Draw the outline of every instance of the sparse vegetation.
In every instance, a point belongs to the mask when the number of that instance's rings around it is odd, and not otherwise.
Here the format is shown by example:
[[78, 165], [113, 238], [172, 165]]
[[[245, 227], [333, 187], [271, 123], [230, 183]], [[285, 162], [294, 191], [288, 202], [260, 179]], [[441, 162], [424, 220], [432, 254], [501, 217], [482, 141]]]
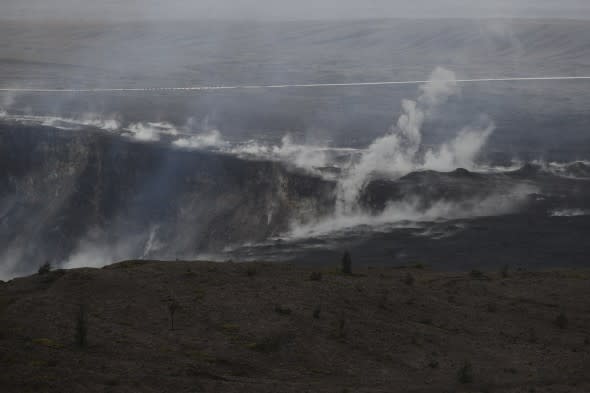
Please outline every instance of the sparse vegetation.
[[508, 278], [509, 276], [509, 267], [508, 265], [504, 265], [501, 270], [501, 277], [504, 278]]
[[423, 318], [418, 321], [422, 324], [427, 325], [432, 325], [433, 323], [432, 319], [430, 318]]
[[348, 275], [352, 274], [352, 263], [351, 256], [349, 252], [350, 251], [346, 251], [343, 256], [342, 258], [341, 265], [341, 272], [344, 274]]
[[168, 309], [170, 322], [170, 330], [174, 330], [174, 317], [176, 312], [180, 307], [180, 305], [176, 299], [172, 298], [169, 301], [168, 305]]
[[567, 328], [569, 322], [567, 317], [564, 312], [562, 312], [555, 318], [554, 323], [554, 325], [560, 329], [562, 329], [562, 330]]
[[234, 334], [238, 332], [239, 330], [239, 326], [235, 324], [230, 323], [226, 323], [221, 326], [222, 331], [228, 334]]
[[315, 319], [319, 319], [320, 317], [321, 309], [321, 305], [320, 307], [319, 305], [315, 307], [313, 313], [313, 318]]
[[32, 343], [39, 345], [51, 348], [55, 348], [55, 349], [63, 347], [62, 346], [62, 345], [49, 338], [38, 338], [31, 341], [34, 342]]
[[534, 344], [538, 342], [538, 337], [535, 329], [533, 328], [532, 327], [529, 331], [529, 337], [528, 339], [529, 343]]
[[312, 272], [309, 278], [310, 281], [321, 281], [323, 278], [323, 276], [321, 272], [313, 271], [315, 272]]
[[47, 260], [44, 264], [39, 267], [38, 272], [39, 275], [43, 275], [48, 273], [51, 271], [52, 267], [50, 262], [48, 261]]
[[[498, 267], [491, 282], [472, 280], [469, 274], [392, 267], [361, 268], [344, 277], [338, 267], [327, 268], [257, 264], [258, 275], [251, 279], [247, 276], [247, 264], [216, 264], [217, 272], [209, 273], [210, 264], [198, 262], [161, 263], [162, 268], [147, 262], [133, 269], [81, 269], [67, 272], [52, 286], [39, 284], [62, 273], [57, 269], [46, 275], [24, 278], [0, 285], [0, 342], [5, 379], [11, 375], [46, 374], [60, 378], [63, 369], [72, 370], [63, 377], [82, 385], [88, 374], [76, 366], [89, 367], [100, 382], [97, 390], [114, 390], [105, 384], [108, 379], [119, 380], [121, 389], [143, 390], [153, 386], [141, 379], [142, 372], [132, 368], [133, 374], [126, 374], [129, 358], [120, 354], [128, 353], [154, 372], [173, 376], [151, 390], [163, 391], [169, 382], [177, 392], [193, 389], [207, 391], [224, 378], [223, 387], [233, 391], [283, 391], [266, 385], [272, 367], [272, 378], [288, 384], [285, 390], [301, 388], [311, 391], [367, 390], [366, 385], [354, 381], [364, 376], [378, 382], [367, 388], [377, 391], [395, 391], [400, 384], [418, 391], [485, 391], [487, 385], [492, 393], [505, 385], [517, 392], [545, 383], [537, 371], [547, 363], [561, 363], [563, 376], [580, 384], [570, 391], [588, 392], [582, 359], [590, 348], [590, 336], [584, 326], [585, 314], [574, 314], [574, 309], [581, 313], [588, 308], [587, 282], [555, 271], [513, 275], [510, 280], [500, 280]], [[566, 331], [553, 326], [553, 322], [562, 310], [570, 320]], [[323, 282], [308, 282], [314, 271], [323, 273]], [[408, 272], [416, 279], [413, 287], [404, 283]], [[79, 344], [79, 332], [87, 330], [86, 344]], [[77, 315], [79, 303], [84, 304], [87, 318]], [[70, 299], [83, 299], [71, 306], [59, 306]], [[4, 388], [0, 377], [0, 391], [21, 391]], [[43, 384], [26, 391], [43, 391]], [[387, 281], [380, 278], [380, 273], [391, 278]], [[54, 358], [59, 366], [48, 366]], [[198, 380], [204, 386], [189, 385]], [[63, 390], [61, 379], [56, 389]], [[183, 277], [192, 272], [194, 279]]]
[[458, 381], [463, 384], [468, 384], [473, 382], [473, 371], [472, 366], [470, 362], [466, 361], [460, 369], [459, 368], [458, 375]]
[[378, 303], [378, 307], [383, 310], [387, 310], [389, 309], [388, 302], [389, 304], [389, 300], [388, 293], [383, 293], [380, 298]]
[[278, 352], [283, 345], [287, 343], [293, 339], [292, 335], [288, 334], [275, 334], [273, 335], [267, 336], [253, 343], [247, 345], [248, 348], [259, 352], [266, 353]]
[[251, 266], [247, 268], [246, 272], [248, 277], [252, 277], [256, 276], [258, 272], [256, 268], [252, 266]]
[[407, 273], [403, 280], [404, 283], [409, 286], [413, 286], [415, 282], [415, 278], [414, 277], [411, 273]]
[[475, 279], [484, 279], [485, 277], [484, 273], [479, 270], [475, 269], [470, 272], [470, 276]]
[[346, 330], [346, 321], [343, 319], [339, 319], [336, 323], [336, 324], [335, 328], [331, 334], [332, 338], [342, 341], [346, 339], [347, 335]]
[[275, 312], [281, 315], [289, 315], [292, 313], [292, 309], [290, 307], [283, 305], [276, 305], [275, 308]]
[[78, 347], [83, 348], [87, 347], [87, 335], [88, 331], [87, 314], [86, 307], [84, 304], [80, 304], [77, 316], [76, 323], [75, 340]]

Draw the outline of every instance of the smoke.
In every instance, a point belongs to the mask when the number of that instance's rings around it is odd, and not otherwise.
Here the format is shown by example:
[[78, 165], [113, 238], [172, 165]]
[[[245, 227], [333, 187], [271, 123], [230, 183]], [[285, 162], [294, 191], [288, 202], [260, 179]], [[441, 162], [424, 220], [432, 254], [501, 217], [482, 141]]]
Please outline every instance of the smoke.
[[242, 20], [302, 20], [319, 19], [338, 20], [388, 18], [487, 18], [508, 17], [512, 18], [535, 17], [588, 18], [590, 10], [584, 1], [576, 0], [563, 0], [559, 2], [536, 0], [496, 0], [492, 1], [444, 0], [416, 0], [409, 2], [398, 0], [374, 0], [370, 2], [361, 2], [353, 0], [301, 0], [296, 2], [272, 0], [227, 0], [223, 1], [205, 0], [171, 0], [164, 3], [152, 0], [138, 1], [110, 1], [100, 2], [85, 0], [54, 0], [50, 2], [39, 0], [4, 0], [3, 5], [3, 16], [8, 19], [25, 20], [105, 20], [126, 21], [149, 20], [171, 20], [186, 19], [194, 21], [227, 19]]
[[503, 214], [514, 211], [535, 190], [529, 186], [517, 186], [511, 189], [498, 191], [486, 197], [473, 197], [455, 201], [440, 200], [427, 204], [419, 195], [409, 195], [402, 200], [390, 202], [380, 214], [369, 213], [363, 210], [358, 201], [360, 193], [374, 177], [395, 179], [414, 171], [421, 170], [451, 171], [459, 167], [473, 170], [477, 169], [476, 158], [495, 129], [493, 122], [483, 115], [475, 124], [460, 129], [453, 139], [436, 147], [426, 148], [422, 145], [422, 132], [425, 121], [452, 96], [459, 93], [454, 72], [439, 67], [435, 69], [431, 76], [430, 81], [419, 88], [420, 94], [416, 100], [403, 99], [401, 107], [402, 112], [394, 126], [389, 130], [388, 134], [377, 139], [361, 154], [360, 158], [352, 162], [337, 183], [337, 203], [335, 213], [310, 224], [293, 223], [289, 236], [294, 238], [321, 235], [363, 225], [374, 227], [392, 225], [405, 225], [409, 222], [431, 221]]
[[201, 134], [186, 138], [180, 138], [173, 142], [173, 145], [180, 148], [189, 149], [196, 149], [215, 148], [220, 149], [228, 146], [230, 144], [224, 140], [220, 132], [216, 129], [209, 131]]
[[135, 254], [136, 250], [131, 244], [126, 241], [117, 242], [116, 244], [96, 243], [90, 240], [86, 240], [81, 243], [79, 247], [60, 267], [67, 269], [86, 267], [94, 267], [99, 268], [113, 263], [117, 261], [124, 260]]
[[548, 162], [540, 160], [536, 160], [531, 163], [537, 166], [542, 170], [550, 174], [557, 176], [571, 179], [586, 180], [590, 180], [590, 161], [585, 160], [581, 160], [570, 162]]
[[283, 162], [296, 167], [304, 169], [314, 174], [317, 169], [327, 166], [331, 162], [330, 157], [333, 151], [327, 147], [311, 145], [299, 144], [294, 141], [291, 135], [287, 134], [281, 140], [281, 145], [266, 145], [251, 141], [242, 145], [235, 146], [231, 149], [231, 153], [244, 157], [263, 158]]
[[549, 215], [553, 217], [574, 217], [590, 215], [590, 210], [578, 209], [556, 209], [551, 211]]
[[7, 280], [19, 275], [26, 274], [30, 273], [28, 266], [23, 266], [23, 261], [25, 261], [24, 248], [18, 247], [9, 247], [0, 254], [0, 280]]
[[164, 245], [159, 241], [157, 237], [160, 226], [155, 224], [151, 229], [147, 240], [144, 249], [142, 258], [147, 258], [151, 253], [161, 249]]
[[117, 239], [109, 239], [108, 233], [104, 230], [100, 228], [96, 228], [89, 230], [85, 237], [80, 240], [76, 248], [65, 261], [60, 264], [60, 267], [67, 269], [85, 267], [102, 267], [114, 263], [114, 262], [137, 257], [145, 258], [162, 247], [162, 245], [157, 237], [160, 228], [159, 225], [152, 225], [146, 233], [139, 233]]
[[81, 130], [88, 127], [95, 128], [110, 132], [113, 132], [121, 129], [121, 123], [113, 117], [102, 117], [96, 114], [86, 113], [77, 118], [53, 116], [23, 115], [13, 115], [6, 111], [2, 112], [1, 110], [3, 120], [11, 121], [23, 124], [47, 126], [64, 130]]
[[486, 120], [487, 124], [482, 124], [482, 127], [470, 126], [463, 128], [451, 142], [444, 144], [437, 149], [429, 149], [425, 154], [424, 159], [423, 168], [441, 171], [451, 171], [457, 168], [476, 169], [474, 162], [478, 154], [484, 146], [495, 127], [488, 118]]
[[451, 170], [459, 166], [472, 169], [475, 165], [474, 160], [495, 128], [489, 119], [484, 126], [472, 126], [461, 129], [453, 140], [435, 149], [428, 149], [424, 155], [420, 153], [422, 146], [422, 129], [425, 121], [434, 111], [451, 97], [459, 92], [455, 74], [451, 71], [438, 67], [431, 74], [430, 81], [419, 88], [421, 93], [415, 101], [406, 99], [402, 100], [402, 112], [397, 121], [388, 134], [375, 140], [363, 154], [359, 161], [351, 166], [339, 186], [339, 209], [344, 213], [349, 213], [356, 208], [357, 197], [372, 176], [399, 177], [413, 171], [422, 169]]
[[319, 175], [319, 170], [333, 164], [335, 157], [342, 155], [351, 155], [358, 151], [357, 149], [335, 148], [324, 146], [301, 144], [295, 142], [290, 134], [283, 136], [279, 144], [266, 144], [252, 140], [232, 144], [223, 138], [222, 134], [216, 129], [190, 137], [177, 139], [173, 143], [175, 147], [186, 149], [210, 149], [237, 156], [246, 159], [257, 159], [277, 161]]
[[13, 94], [9, 93], [2, 93], [0, 96], [0, 118], [6, 117], [8, 113], [12, 106], [15, 102], [15, 98]]
[[140, 141], [159, 141], [162, 134], [175, 136], [178, 135], [178, 130], [171, 124], [163, 122], [148, 122], [146, 123], [133, 123], [124, 129], [124, 134]]
[[517, 211], [527, 199], [529, 195], [537, 191], [535, 187], [528, 185], [517, 185], [508, 190], [495, 192], [483, 198], [468, 198], [464, 200], [455, 201], [441, 200], [428, 204], [419, 196], [409, 196], [403, 200], [390, 202], [380, 214], [373, 214], [359, 211], [349, 214], [338, 214], [307, 224], [294, 223], [286, 237], [290, 239], [306, 238], [330, 234], [341, 231], [345, 231], [362, 226], [369, 226], [374, 230], [380, 230], [386, 231], [394, 227], [415, 227], [416, 223], [490, 216], [507, 214]]

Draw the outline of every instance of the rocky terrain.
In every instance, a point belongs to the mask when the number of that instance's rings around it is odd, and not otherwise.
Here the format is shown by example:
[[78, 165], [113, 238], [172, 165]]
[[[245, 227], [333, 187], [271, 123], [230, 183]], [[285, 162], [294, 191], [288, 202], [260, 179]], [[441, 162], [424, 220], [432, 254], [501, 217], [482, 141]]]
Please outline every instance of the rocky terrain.
[[548, 165], [530, 162], [519, 169], [497, 172], [474, 172], [459, 168], [450, 172], [416, 171], [399, 178], [374, 178], [365, 185], [359, 194], [359, 218], [337, 215], [338, 181], [275, 159], [239, 156], [221, 151], [179, 149], [164, 140], [147, 143], [89, 127], [74, 131], [39, 125], [0, 124], [0, 280], [31, 274], [46, 260], [59, 267], [101, 266], [125, 259], [194, 259], [250, 261], [304, 261], [318, 266], [338, 257], [344, 247], [359, 257], [365, 265], [401, 265], [426, 261], [439, 269], [466, 270], [496, 266], [498, 260], [520, 267], [538, 268], [553, 267], [557, 258], [561, 267], [587, 267], [590, 226], [590, 166], [587, 161]]
[[353, 275], [341, 274], [337, 259], [331, 268], [315, 269], [286, 264], [129, 261], [98, 269], [56, 270], [0, 283], [0, 392], [413, 392], [590, 392], [590, 378], [587, 373], [590, 362], [590, 270], [529, 271], [514, 269], [493, 272], [439, 273], [422, 266], [381, 268], [357, 267], [353, 256]]
[[333, 206], [333, 184], [288, 169], [278, 162], [242, 160], [235, 157], [201, 151], [196, 152], [174, 149], [164, 144], [139, 142], [91, 129], [79, 133], [52, 128], [9, 125], [0, 128], [0, 259], [14, 266], [14, 272], [27, 275], [32, 271], [27, 261], [46, 259], [59, 264], [70, 257], [108, 262], [134, 257], [187, 257], [205, 251], [219, 250], [236, 242], [260, 241], [287, 229], [293, 213], [302, 218]]

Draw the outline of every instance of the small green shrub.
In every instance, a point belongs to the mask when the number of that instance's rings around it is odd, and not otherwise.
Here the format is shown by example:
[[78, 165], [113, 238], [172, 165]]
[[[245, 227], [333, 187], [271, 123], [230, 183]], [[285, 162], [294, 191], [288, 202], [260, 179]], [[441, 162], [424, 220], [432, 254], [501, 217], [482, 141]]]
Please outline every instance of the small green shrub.
[[258, 352], [267, 353], [278, 352], [281, 348], [284, 345], [293, 339], [292, 335], [286, 334], [276, 334], [262, 338], [254, 343], [246, 345], [248, 348]]
[[319, 319], [320, 317], [321, 309], [321, 305], [320, 307], [319, 305], [315, 307], [313, 313], [313, 318], [315, 319]]
[[288, 307], [283, 305], [276, 305], [275, 308], [275, 312], [281, 315], [288, 315], [292, 314], [292, 312], [291, 308]]
[[473, 382], [473, 370], [470, 362], [466, 361], [463, 366], [459, 369], [458, 374], [458, 379], [460, 383], [464, 384], [468, 384]]
[[508, 265], [504, 265], [501, 271], [501, 277], [504, 278], [508, 278], [509, 276], [509, 267]]
[[331, 333], [331, 337], [338, 340], [343, 341], [345, 340], [347, 336], [346, 327], [346, 323], [344, 319], [341, 319], [337, 321], [335, 328]]
[[226, 323], [222, 325], [221, 324], [221, 328], [224, 333], [229, 334], [234, 334], [238, 332], [239, 330], [239, 325], [230, 323]]
[[168, 310], [170, 318], [170, 329], [174, 331], [174, 317], [176, 312], [180, 307], [180, 305], [175, 298], [171, 298], [168, 304]]
[[321, 272], [312, 272], [309, 278], [310, 281], [322, 281], [323, 276]]
[[529, 343], [533, 344], [537, 343], [539, 339], [538, 338], [536, 331], [533, 327], [529, 331], [529, 335], [528, 339]]
[[248, 277], [253, 277], [257, 275], [257, 273], [258, 273], [256, 268], [251, 266], [252, 267], [248, 267], [246, 271]]
[[415, 278], [414, 277], [411, 273], [407, 273], [403, 280], [404, 283], [409, 286], [413, 286], [415, 282]]
[[389, 297], [387, 293], [383, 293], [379, 299], [378, 303], [378, 307], [383, 310], [388, 310], [389, 308]]
[[568, 319], [564, 312], [562, 312], [555, 318], [554, 323], [554, 325], [560, 329], [566, 329], [568, 326]]
[[47, 261], [42, 265], [40, 266], [38, 270], [38, 274], [41, 275], [49, 273], [51, 271], [52, 267], [49, 261]]
[[346, 251], [343, 256], [342, 258], [341, 265], [341, 272], [348, 275], [352, 274], [351, 265], [352, 265], [351, 256], [349, 252], [350, 251]]
[[51, 348], [53, 348], [57, 349], [62, 348], [62, 345], [51, 339], [47, 338], [39, 338], [31, 340], [33, 343], [39, 345]]
[[76, 323], [75, 340], [78, 347], [83, 348], [87, 346], [87, 337], [88, 329], [87, 316], [86, 305], [81, 304], [78, 311]]

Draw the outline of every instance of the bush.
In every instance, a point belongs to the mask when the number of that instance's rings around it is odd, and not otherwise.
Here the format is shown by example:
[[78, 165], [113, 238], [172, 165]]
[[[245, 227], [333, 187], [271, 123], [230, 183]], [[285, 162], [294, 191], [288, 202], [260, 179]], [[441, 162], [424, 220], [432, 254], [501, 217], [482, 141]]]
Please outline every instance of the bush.
[[278, 333], [280, 334], [275, 334], [262, 338], [258, 340], [254, 343], [247, 345], [248, 348], [259, 352], [265, 353], [278, 352], [286, 344], [290, 343], [294, 339], [293, 335], [286, 333]]
[[38, 274], [41, 275], [46, 274], [50, 272], [52, 267], [49, 261], [47, 261], [42, 265], [40, 266], [38, 270]]
[[341, 320], [338, 320], [336, 325], [335, 328], [331, 334], [332, 338], [342, 341], [346, 339], [347, 335], [346, 328], [346, 321], [343, 319], [339, 319]]
[[539, 340], [535, 329], [533, 328], [532, 327], [529, 331], [529, 336], [528, 341], [533, 344], [537, 343]]
[[568, 326], [568, 319], [564, 312], [561, 312], [556, 318], [554, 321], [554, 325], [560, 329], [566, 329]]
[[346, 251], [343, 256], [341, 261], [342, 265], [341, 270], [343, 274], [347, 274], [348, 275], [352, 274], [351, 267], [352, 262], [350, 252]]
[[282, 305], [279, 305], [275, 306], [275, 312], [281, 315], [290, 315], [292, 312], [291, 308]]
[[246, 272], [248, 277], [252, 277], [256, 275], [257, 275], [257, 269], [254, 267], [248, 267]]
[[313, 312], [313, 317], [314, 319], [318, 319], [320, 318], [321, 308], [319, 305], [317, 306], [316, 306]]
[[411, 286], [414, 284], [415, 280], [414, 276], [412, 274], [408, 273], [403, 280], [403, 281], [406, 285]]
[[170, 318], [170, 329], [174, 331], [174, 316], [176, 312], [180, 307], [180, 305], [176, 300], [172, 298], [169, 303], [168, 306], [168, 310]]
[[458, 374], [458, 379], [460, 383], [464, 384], [468, 384], [473, 382], [473, 372], [472, 368], [471, 363], [466, 361], [459, 371]]
[[504, 265], [501, 271], [501, 274], [502, 278], [508, 278], [509, 276], [509, 267], [508, 265]]
[[312, 272], [309, 278], [310, 281], [321, 281], [323, 277], [322, 273], [320, 272]]
[[81, 304], [77, 315], [76, 330], [75, 335], [76, 343], [78, 347], [82, 348], [86, 347], [87, 343], [87, 328], [88, 330], [87, 321], [87, 314], [85, 305]]

